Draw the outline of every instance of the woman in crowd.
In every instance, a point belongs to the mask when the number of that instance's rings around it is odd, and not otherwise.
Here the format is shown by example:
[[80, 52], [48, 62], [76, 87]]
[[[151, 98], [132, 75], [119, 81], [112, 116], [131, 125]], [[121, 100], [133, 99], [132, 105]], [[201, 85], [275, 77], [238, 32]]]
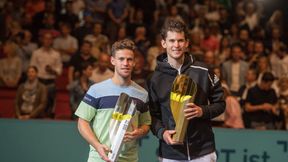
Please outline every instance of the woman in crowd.
[[47, 90], [45, 86], [40, 82], [38, 81], [37, 72], [38, 74], [38, 69], [34, 66], [29, 66], [27, 72], [27, 78], [26, 82], [20, 85], [17, 91], [16, 100], [15, 110], [16, 114], [16, 118], [20, 119], [24, 119], [39, 118], [43, 115], [43, 112], [47, 102]]

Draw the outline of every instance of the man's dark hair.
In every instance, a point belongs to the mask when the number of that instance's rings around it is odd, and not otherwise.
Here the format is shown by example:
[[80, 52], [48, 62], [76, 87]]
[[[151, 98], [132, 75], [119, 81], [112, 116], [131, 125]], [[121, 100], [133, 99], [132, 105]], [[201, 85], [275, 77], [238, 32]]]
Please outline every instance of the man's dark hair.
[[235, 48], [240, 48], [241, 51], [244, 51], [244, 49], [241, 43], [240, 42], [236, 42], [231, 45], [231, 50]]
[[189, 35], [188, 29], [185, 23], [182, 21], [178, 19], [168, 19], [170, 20], [166, 21], [162, 28], [160, 34], [161, 32], [161, 35], [162, 39], [166, 39], [167, 35], [167, 33], [168, 31], [180, 33], [180, 32], [184, 32], [185, 38], [188, 39], [188, 35]]
[[87, 61], [85, 61], [81, 63], [80, 66], [81, 70], [80, 71], [80, 76], [84, 75], [83, 74], [83, 71], [87, 69], [89, 66], [93, 67], [93, 64]]
[[127, 49], [132, 51], [135, 52], [136, 48], [135, 44], [132, 40], [128, 39], [125, 39], [117, 41], [112, 45], [112, 48], [111, 53], [114, 58], [116, 51], [124, 49]]
[[263, 75], [261, 80], [264, 82], [273, 82], [275, 79], [274, 75], [270, 72], [265, 72]]
[[87, 44], [91, 47], [94, 45], [89, 41], [86, 40], [82, 42], [81, 46], [84, 46], [82, 45]]
[[[31, 65], [27, 68], [30, 69], [31, 68], [35, 70], [37, 74], [38, 72], [38, 68], [36, 66], [32, 65]], [[28, 71], [28, 70], [27, 69], [27, 71]]]

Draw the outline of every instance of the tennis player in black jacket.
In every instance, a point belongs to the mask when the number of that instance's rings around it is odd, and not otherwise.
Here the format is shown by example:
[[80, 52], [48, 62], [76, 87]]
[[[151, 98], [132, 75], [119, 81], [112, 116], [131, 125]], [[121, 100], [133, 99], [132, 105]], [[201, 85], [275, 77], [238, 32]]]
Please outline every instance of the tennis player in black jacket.
[[[153, 133], [159, 140], [159, 156], [160, 162], [216, 162], [215, 144], [214, 135], [211, 125], [210, 120], [224, 112], [225, 108], [225, 102], [223, 98], [223, 91], [218, 78], [213, 72], [209, 71], [205, 65], [195, 60], [191, 54], [187, 52], [188, 44], [189, 46], [188, 35], [188, 31], [186, 26], [182, 21], [175, 19], [171, 19], [165, 23], [161, 31], [162, 40], [161, 41], [162, 45], [167, 51], [157, 57], [157, 66], [152, 76], [147, 82], [150, 104], [150, 111], [152, 119], [151, 129]], [[184, 144], [178, 144], [172, 140], [172, 135], [175, 134], [175, 123], [170, 108], [170, 94], [173, 82], [177, 75], [186, 73], [197, 85], [197, 91], [194, 103], [188, 103], [187, 107], [184, 111], [185, 116], [189, 121], [188, 127], [186, 133]]]

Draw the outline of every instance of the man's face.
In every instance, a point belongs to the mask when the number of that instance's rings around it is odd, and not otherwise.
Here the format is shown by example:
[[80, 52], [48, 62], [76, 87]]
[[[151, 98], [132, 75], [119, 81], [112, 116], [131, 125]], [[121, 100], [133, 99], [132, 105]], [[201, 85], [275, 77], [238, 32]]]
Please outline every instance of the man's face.
[[92, 66], [88, 66], [83, 72], [84, 75], [88, 77], [91, 77], [92, 76], [93, 68]]
[[167, 34], [167, 36], [165, 40], [162, 39], [161, 43], [163, 47], [164, 48], [165, 48], [168, 55], [168, 59], [173, 59], [177, 60], [181, 59], [184, 55], [184, 51], [185, 52], [187, 48], [189, 43], [186, 39], [184, 33], [185, 32], [178, 32], [168, 31]]
[[107, 55], [100, 55], [98, 64], [98, 68], [102, 71], [105, 71], [109, 66], [110, 61], [110, 57]]
[[49, 48], [49, 46], [50, 48], [53, 42], [53, 38], [52, 34], [46, 33], [45, 33], [42, 38], [42, 43], [43, 47]]
[[91, 49], [91, 45], [87, 43], [84, 43], [81, 47], [81, 53], [85, 55], [90, 55]]
[[271, 89], [273, 82], [274, 81], [268, 81], [266, 82], [262, 81], [261, 83], [262, 87], [261, 85], [262, 89], [261, 87], [262, 90], [266, 90], [266, 91]]
[[232, 48], [232, 59], [235, 61], [239, 61], [240, 60], [243, 53], [242, 52], [241, 48], [239, 47], [236, 47]]
[[131, 75], [133, 68], [135, 65], [135, 63], [134, 52], [128, 49], [121, 49], [116, 51], [115, 56], [111, 57], [111, 62], [113, 66], [114, 64], [115, 70], [116, 75], [117, 75], [125, 79], [126, 79], [132, 76]]
[[29, 68], [27, 72], [27, 77], [29, 81], [34, 81], [37, 77], [37, 73], [35, 69], [33, 68]]

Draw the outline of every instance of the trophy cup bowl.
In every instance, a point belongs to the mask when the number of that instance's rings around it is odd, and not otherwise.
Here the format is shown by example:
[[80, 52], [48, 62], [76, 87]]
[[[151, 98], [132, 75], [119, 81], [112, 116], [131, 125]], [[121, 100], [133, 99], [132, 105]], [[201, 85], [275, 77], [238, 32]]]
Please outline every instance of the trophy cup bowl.
[[172, 88], [170, 95], [170, 106], [173, 117], [174, 120], [176, 125], [175, 128], [176, 133], [172, 136], [172, 140], [177, 143], [182, 144], [184, 140], [188, 124], [188, 121], [184, 115], [184, 109], [186, 108], [186, 104], [192, 102], [194, 102], [195, 96], [197, 92], [197, 85], [191, 78], [184, 74], [181, 74], [176, 77], [173, 83]]

